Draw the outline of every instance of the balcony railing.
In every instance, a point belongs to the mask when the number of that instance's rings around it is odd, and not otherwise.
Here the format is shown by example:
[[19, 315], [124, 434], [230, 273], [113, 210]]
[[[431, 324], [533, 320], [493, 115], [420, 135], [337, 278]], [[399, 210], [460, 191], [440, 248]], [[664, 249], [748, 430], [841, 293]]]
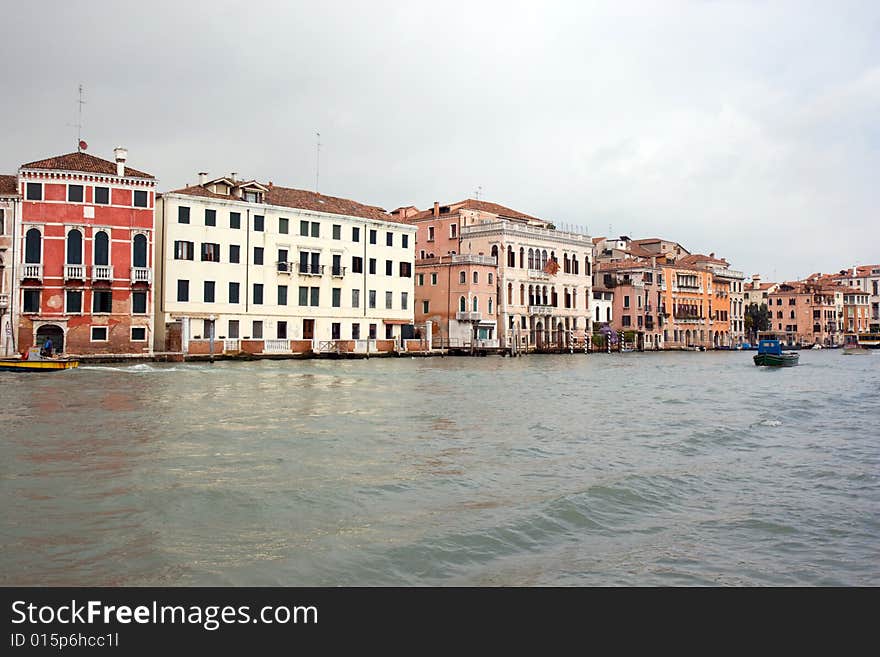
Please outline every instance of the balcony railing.
[[152, 281], [152, 270], [148, 267], [131, 267], [130, 278], [133, 283], [145, 283], [150, 284]]
[[554, 306], [544, 305], [529, 305], [528, 310], [529, 314], [548, 315], [552, 314], [556, 310]]
[[495, 257], [476, 254], [458, 254], [451, 256], [451, 262], [457, 264], [465, 264], [488, 265], [493, 266], [497, 264]]
[[546, 272], [540, 269], [528, 269], [528, 278], [535, 280], [550, 280], [550, 275]]
[[64, 270], [64, 280], [85, 280], [85, 272], [86, 270], [85, 265], [79, 264], [66, 264]]
[[284, 261], [280, 261], [276, 263], [277, 267], [277, 271], [280, 273], [284, 273], [288, 274], [292, 273], [294, 268], [293, 263]]
[[461, 321], [482, 321], [482, 316], [480, 312], [457, 311], [456, 316], [456, 320]]
[[223, 339], [223, 349], [224, 353], [236, 353], [241, 351], [241, 343], [240, 339]]
[[21, 280], [35, 279], [41, 281], [43, 277], [43, 264], [33, 264], [27, 263], [22, 266]]
[[299, 274], [304, 275], [319, 276], [323, 274], [324, 270], [324, 265], [313, 265], [309, 263], [301, 262], [299, 265]]
[[107, 265], [94, 265], [92, 268], [92, 281], [113, 281], [113, 266]]
[[331, 267], [331, 273], [332, 277], [336, 277], [341, 278], [345, 276], [346, 271], [346, 267]]
[[290, 340], [284, 339], [267, 340], [264, 340], [263, 353], [291, 353]]
[[9, 295], [5, 293], [1, 294], [0, 295], [0, 308], [4, 309], [9, 307]]

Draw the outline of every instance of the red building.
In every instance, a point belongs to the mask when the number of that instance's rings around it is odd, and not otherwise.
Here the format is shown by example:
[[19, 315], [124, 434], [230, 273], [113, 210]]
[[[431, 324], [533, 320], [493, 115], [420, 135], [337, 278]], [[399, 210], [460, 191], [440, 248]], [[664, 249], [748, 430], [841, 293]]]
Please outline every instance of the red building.
[[125, 166], [127, 150], [116, 148], [114, 163], [80, 151], [25, 164], [18, 171], [18, 186], [21, 197], [21, 211], [15, 237], [19, 244], [17, 260], [18, 352], [51, 339], [55, 350], [75, 354], [151, 354], [152, 334], [155, 177]]

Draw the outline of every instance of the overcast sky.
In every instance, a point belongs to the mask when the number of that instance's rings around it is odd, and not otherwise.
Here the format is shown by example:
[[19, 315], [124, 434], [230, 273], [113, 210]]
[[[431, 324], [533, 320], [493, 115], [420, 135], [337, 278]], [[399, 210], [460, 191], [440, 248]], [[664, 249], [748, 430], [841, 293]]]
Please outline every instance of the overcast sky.
[[427, 206], [472, 197], [481, 185], [484, 198], [558, 223], [586, 226], [592, 235], [663, 236], [696, 251], [727, 257], [735, 268], [778, 280], [880, 260], [880, 2], [466, 2], [203, 2], [64, 1], [4, 3], [0, 58], [4, 63], [0, 172], [13, 173], [21, 163], [75, 150], [77, 85], [85, 85], [84, 136], [94, 154], [112, 159], [113, 146], [127, 146], [130, 165], [158, 176], [162, 191], [193, 183], [200, 169], [215, 175], [236, 171], [242, 176], [304, 189], [315, 189], [316, 131], [321, 131], [320, 192], [392, 209], [401, 205]]

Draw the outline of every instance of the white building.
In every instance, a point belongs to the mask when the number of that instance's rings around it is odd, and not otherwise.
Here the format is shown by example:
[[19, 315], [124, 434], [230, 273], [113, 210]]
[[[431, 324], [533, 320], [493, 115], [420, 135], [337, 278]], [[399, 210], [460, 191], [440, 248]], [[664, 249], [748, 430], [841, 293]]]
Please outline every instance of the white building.
[[200, 174], [199, 184], [163, 194], [157, 205], [157, 223], [161, 237], [158, 278], [157, 350], [167, 350], [179, 324], [181, 350], [188, 353], [193, 339], [265, 340], [266, 351], [288, 351], [291, 341], [310, 341], [314, 351], [326, 351], [327, 345], [341, 341], [401, 338], [402, 326], [413, 324], [413, 283], [415, 228], [392, 217], [380, 208], [312, 192], [235, 179], [234, 175], [207, 181], [207, 174]]
[[15, 242], [13, 238], [20, 200], [16, 175], [0, 175], [0, 356], [8, 356], [16, 353], [14, 341], [15, 328], [17, 324], [15, 315], [16, 283], [14, 268], [15, 258]]

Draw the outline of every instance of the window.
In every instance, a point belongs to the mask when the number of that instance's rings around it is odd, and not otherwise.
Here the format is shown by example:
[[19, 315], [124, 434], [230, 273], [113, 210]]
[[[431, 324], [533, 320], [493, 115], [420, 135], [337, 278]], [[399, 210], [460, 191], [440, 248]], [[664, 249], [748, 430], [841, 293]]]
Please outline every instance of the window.
[[105, 205], [109, 204], [109, 187], [94, 187], [94, 204], [100, 204]]
[[319, 298], [320, 288], [316, 287], [310, 287], [310, 306], [319, 306]]
[[394, 327], [393, 325], [388, 324], [386, 325], [385, 326], [385, 338], [391, 340], [389, 339], [393, 339], [393, 335]]
[[362, 257], [354, 256], [352, 259], [352, 273], [363, 273], [363, 261]]
[[131, 327], [131, 342], [146, 342], [146, 327]]
[[488, 284], [491, 285], [493, 284], [493, 275], [494, 274], [490, 273], [488, 275]]
[[407, 310], [408, 308], [408, 293], [406, 292], [402, 292], [401, 295], [401, 309], [403, 310]]
[[628, 296], [624, 296], [624, 308], [629, 308], [630, 306], [630, 297]]
[[253, 219], [254, 219], [253, 225], [254, 227], [254, 231], [259, 232], [264, 232], [264, 215], [254, 215]]
[[622, 319], [622, 325], [625, 326], [631, 326], [631, 317], [628, 315], [623, 315], [621, 319]]
[[461, 284], [465, 284], [466, 282], [466, 272], [464, 271], [460, 271], [459, 278], [459, 283]]
[[434, 228], [435, 227], [432, 226], [428, 227], [428, 236], [427, 241], [429, 242], [433, 242], [435, 238], [434, 235]]
[[67, 192], [67, 202], [83, 202], [84, 189], [82, 185], [68, 185]]
[[386, 232], [386, 246], [392, 247], [393, 245], [393, 233], [391, 232]]
[[131, 297], [132, 301], [132, 314], [147, 314], [147, 292], [133, 292]]
[[355, 242], [359, 242], [360, 238], [360, 228], [358, 227], [353, 227], [352, 230], [352, 241]]
[[215, 300], [215, 281], [204, 281], [203, 286], [203, 301], [206, 303], [213, 303]]
[[264, 265], [264, 247], [254, 247], [253, 252], [253, 265]]
[[65, 312], [68, 314], [82, 313], [82, 290], [67, 290], [65, 294], [66, 308]]
[[314, 237], [320, 237], [320, 224], [317, 222], [311, 222], [311, 236]]
[[285, 218], [279, 218], [279, 234], [289, 234], [289, 219]]
[[332, 254], [332, 276], [344, 276], [344, 269], [342, 268], [341, 261], [342, 256], [339, 254]]
[[393, 274], [393, 261], [389, 260], [386, 260], [385, 271], [385, 275], [388, 276], [392, 276]]
[[26, 200], [42, 200], [42, 183], [26, 183]]
[[133, 206], [135, 207], [148, 208], [148, 193], [144, 190], [135, 190], [133, 196]]
[[215, 243], [202, 243], [201, 248], [201, 261], [214, 262], [220, 262], [220, 245]]
[[254, 339], [263, 339], [263, 322], [259, 320], [255, 320], [252, 324], [252, 335]]
[[472, 301], [473, 311], [474, 312], [478, 312], [478, 297], [474, 296]]
[[377, 242], [377, 231], [375, 230], [370, 230], [369, 233], [369, 243], [375, 245]]
[[376, 290], [369, 290], [368, 295], [368, 306], [371, 310], [376, 308]]
[[360, 308], [360, 289], [352, 289], [352, 308]]
[[205, 209], [205, 226], [216, 226], [216, 210], [212, 209]]
[[241, 214], [238, 212], [230, 212], [229, 225], [230, 229], [240, 229], [241, 223]]
[[300, 236], [305, 236], [306, 238], [309, 234], [309, 221], [300, 220]]
[[231, 304], [238, 304], [240, 297], [240, 284], [237, 282], [230, 282], [228, 288], [228, 302]]
[[229, 263], [240, 263], [240, 245], [229, 245]]
[[432, 273], [431, 276], [431, 285], [436, 286], [438, 281], [438, 277], [437, 273]]
[[454, 224], [450, 224], [450, 238], [457, 238], [457, 224], [453, 223]]
[[132, 265], [135, 267], [147, 267], [147, 237], [143, 234], [136, 234], [133, 239], [133, 252]]
[[[417, 274], [416, 279], [418, 287], [419, 286], [424, 286], [424, 274]], [[405, 263], [401, 263], [402, 266]]]
[[462, 312], [466, 312], [467, 310], [466, 302], [466, 298], [463, 296], [461, 296], [459, 302], [459, 311]]
[[422, 304], [422, 310], [423, 314], [428, 314], [429, 312], [429, 301], [423, 301]]
[[[104, 231], [100, 231], [93, 237], [94, 247], [94, 264], [104, 266], [109, 265], [109, 235]], [[191, 249], [189, 259], [193, 259], [192, 251]]]
[[277, 321], [276, 334], [277, 339], [287, 339], [288, 335], [287, 334], [287, 321]]
[[337, 240], [341, 240], [341, 230], [342, 226], [335, 223], [332, 227], [332, 239]]
[[339, 340], [341, 336], [341, 323], [335, 322], [331, 324], [331, 340]]
[[354, 340], [360, 340], [360, 323], [353, 323], [351, 329], [351, 338]]
[[490, 316], [493, 312], [493, 301], [490, 297], [488, 300], [488, 313]]
[[405, 234], [402, 234], [401, 237], [402, 244], [402, 248], [408, 248], [408, 241], [409, 235]]
[[385, 298], [385, 308], [388, 309], [392, 309], [393, 305], [393, 293], [390, 291], [386, 291]]
[[478, 273], [479, 272], [475, 271], [473, 273], [473, 282], [474, 284], [478, 284], [479, 278]]
[[254, 305], [258, 305], [263, 304], [263, 291], [264, 285], [255, 283], [253, 286], [253, 301]]
[[73, 229], [67, 232], [66, 264], [82, 264], [83, 239], [82, 234], [79, 230]]
[[399, 277], [412, 277], [412, 272], [411, 263], [407, 262], [399, 262]]
[[108, 290], [93, 290], [93, 304], [92, 313], [112, 313], [112, 293]]
[[189, 302], [189, 280], [177, 280], [177, 302]]
[[370, 258], [369, 261], [369, 273], [372, 274], [376, 274], [376, 266], [377, 262], [375, 258]]
[[23, 297], [23, 313], [38, 313], [40, 309], [40, 290], [24, 290]]
[[278, 249], [276, 262], [277, 266], [277, 271], [284, 272], [289, 272], [291, 268], [288, 261], [289, 254], [288, 249]]
[[277, 289], [277, 305], [287, 305], [288, 301], [288, 285], [279, 285]]
[[178, 223], [183, 224], [190, 224], [190, 208], [185, 206], [178, 206]]
[[310, 274], [314, 274], [318, 275], [322, 274], [322, 267], [320, 263], [320, 252], [310, 252], [302, 251], [299, 255], [300, 259], [299, 268], [300, 273]]
[[97, 326], [93, 326], [91, 329], [91, 335], [90, 337], [92, 342], [103, 342], [107, 341], [108, 337], [108, 328], [105, 326], [101, 327]]
[[227, 336], [231, 339], [239, 339], [239, 320], [228, 320], [228, 327]]
[[298, 289], [298, 306], [308, 306], [308, 287], [304, 286], [300, 286]]
[[369, 323], [369, 328], [368, 339], [375, 340], [377, 332], [376, 333], [377, 326], [375, 323], [371, 323], [370, 325]]
[[341, 288], [332, 288], [332, 307], [338, 308], [341, 307]]

